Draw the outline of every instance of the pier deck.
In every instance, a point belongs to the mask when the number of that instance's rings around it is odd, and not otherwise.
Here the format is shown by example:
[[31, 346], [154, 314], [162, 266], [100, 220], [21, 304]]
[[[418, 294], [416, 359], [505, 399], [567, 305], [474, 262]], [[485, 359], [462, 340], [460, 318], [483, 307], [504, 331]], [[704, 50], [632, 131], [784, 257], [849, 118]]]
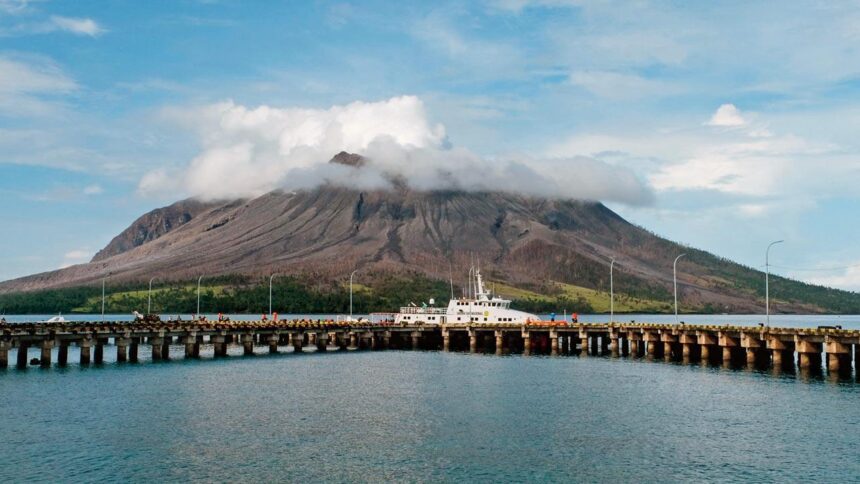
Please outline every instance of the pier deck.
[[[200, 344], [212, 344], [215, 357], [226, 357], [229, 345], [240, 345], [245, 355], [253, 355], [255, 346], [266, 346], [273, 354], [291, 348], [296, 354], [311, 346], [317, 351], [407, 349], [533, 354], [626, 357], [712, 365], [812, 369], [826, 367], [830, 373], [846, 375], [860, 367], [860, 330], [634, 323], [593, 324], [465, 325], [371, 325], [325, 321], [292, 320], [276, 322], [193, 322], [171, 321], [155, 323], [123, 322], [89, 323], [27, 323], [0, 325], [0, 369], [9, 366], [9, 351], [17, 347], [15, 366], [22, 369], [33, 363], [45, 368], [53, 366], [52, 357], [56, 347], [57, 365], [68, 365], [69, 346], [78, 346], [80, 365], [101, 364], [107, 347], [115, 351], [117, 362], [138, 363], [141, 345], [150, 353], [153, 361], [169, 360], [171, 344], [184, 345], [184, 358], [200, 358]], [[41, 349], [38, 361], [27, 360], [30, 347]]]

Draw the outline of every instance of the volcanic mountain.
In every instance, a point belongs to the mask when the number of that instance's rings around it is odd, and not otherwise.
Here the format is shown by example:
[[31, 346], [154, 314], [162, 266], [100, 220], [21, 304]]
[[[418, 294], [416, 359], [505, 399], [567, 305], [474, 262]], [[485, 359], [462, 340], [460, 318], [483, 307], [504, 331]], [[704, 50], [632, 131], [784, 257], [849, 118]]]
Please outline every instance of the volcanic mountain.
[[[529, 197], [510, 193], [450, 191], [416, 192], [397, 182], [391, 190], [362, 191], [330, 185], [297, 192], [275, 191], [253, 199], [212, 202], [185, 200], [143, 215], [85, 264], [0, 283], [0, 293], [97, 284], [109, 272], [112, 280], [141, 282], [151, 278], [191, 281], [201, 274], [208, 276], [234, 274], [262, 276], [274, 273], [299, 274], [323, 280], [341, 278], [358, 268], [364, 273], [398, 273], [406, 277], [417, 272], [436, 279], [462, 281], [471, 263], [479, 264], [489, 279], [507, 287], [545, 294], [563, 286], [608, 291], [610, 258], [615, 258], [615, 292], [663, 302], [668, 310], [672, 288], [672, 261], [677, 254], [688, 253], [678, 266], [679, 287], [686, 307], [721, 312], [762, 312], [764, 274], [721, 258], [664, 239], [630, 223], [600, 203]], [[779, 310], [813, 312], [835, 310], [825, 302], [837, 296], [858, 299], [860, 295], [822, 288], [780, 278], [771, 279]], [[333, 161], [361, 168], [362, 158], [341, 152]]]

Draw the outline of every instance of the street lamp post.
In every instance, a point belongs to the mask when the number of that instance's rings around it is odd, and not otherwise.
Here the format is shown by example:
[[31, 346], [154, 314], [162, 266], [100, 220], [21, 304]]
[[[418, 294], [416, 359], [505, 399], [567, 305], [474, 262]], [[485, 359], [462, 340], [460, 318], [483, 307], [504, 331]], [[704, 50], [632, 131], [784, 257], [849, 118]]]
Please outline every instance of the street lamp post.
[[151, 304], [152, 284], [155, 277], [153, 277], [149, 280], [148, 299], [148, 303], [147, 314], [151, 314]]
[[350, 275], [349, 282], [350, 280], [350, 301], [349, 316], [350, 320], [352, 320], [353, 312], [353, 276], [356, 274], [357, 270], [354, 270]]
[[273, 280], [276, 275], [277, 274], [273, 274], [270, 276], [269, 285], [269, 313], [270, 317], [273, 313], [272, 312], [273, 308], [272, 301], [273, 287], [272, 289], [273, 284]]
[[673, 266], [673, 273], [674, 295], [675, 316], [676, 324], [679, 324], [678, 309], [677, 281], [677, 264], [678, 260], [687, 254], [680, 254], [674, 259]]
[[200, 292], [203, 275], [202, 275], [198, 278], [197, 289], [197, 307], [196, 316], [199, 320], [200, 312]]
[[769, 326], [769, 251], [773, 245], [778, 244], [784, 242], [784, 240], [779, 240], [770, 243], [766, 250], [766, 265], [765, 263], [766, 271], [766, 325]]
[[614, 322], [614, 288], [613, 271], [615, 260], [616, 259], [612, 257], [610, 267], [610, 323]]

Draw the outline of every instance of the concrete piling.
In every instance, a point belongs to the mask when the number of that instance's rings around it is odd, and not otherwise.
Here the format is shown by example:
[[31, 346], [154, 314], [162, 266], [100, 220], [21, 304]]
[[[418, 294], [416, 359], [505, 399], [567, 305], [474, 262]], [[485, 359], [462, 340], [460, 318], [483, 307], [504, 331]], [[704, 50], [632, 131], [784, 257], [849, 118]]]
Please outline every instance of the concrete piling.
[[29, 342], [23, 341], [19, 343], [18, 348], [16, 360], [16, 368], [23, 369], [27, 368], [28, 362]]
[[78, 344], [80, 352], [80, 365], [86, 365], [90, 364], [90, 355], [91, 339], [87, 338], [78, 341]]
[[48, 368], [51, 366], [52, 352], [54, 341], [49, 339], [43, 340], [41, 345], [40, 366], [43, 368]]
[[138, 363], [139, 359], [138, 354], [140, 338], [134, 338], [130, 338], [129, 353], [129, 362], [134, 363]]
[[60, 340], [58, 348], [58, 359], [57, 364], [62, 367], [67, 366], [68, 362], [68, 354], [69, 342], [65, 340]]
[[118, 363], [127, 362], [127, 357], [128, 339], [124, 337], [119, 337], [115, 339], [116, 351], [116, 360]]
[[4, 340], [0, 340], [0, 369], [8, 368], [8, 353], [10, 346], [9, 342]]

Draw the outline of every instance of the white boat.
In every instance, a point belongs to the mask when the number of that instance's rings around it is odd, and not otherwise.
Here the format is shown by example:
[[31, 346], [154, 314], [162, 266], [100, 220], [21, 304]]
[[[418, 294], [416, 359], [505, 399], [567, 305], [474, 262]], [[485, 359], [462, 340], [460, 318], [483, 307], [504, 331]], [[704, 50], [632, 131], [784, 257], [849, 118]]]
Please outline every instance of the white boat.
[[447, 307], [436, 307], [432, 298], [428, 304], [417, 305], [412, 303], [408, 306], [400, 308], [400, 312], [395, 315], [394, 325], [413, 324], [421, 323], [431, 325], [460, 325], [479, 324], [498, 325], [521, 324], [540, 321], [539, 316], [527, 312], [510, 309], [511, 301], [492, 294], [484, 288], [483, 280], [479, 269], [474, 268], [469, 271], [469, 287], [466, 295], [461, 298], [452, 298], [449, 302]]
[[60, 315], [52, 317], [45, 321], [45, 323], [64, 323], [68, 321], [65, 318]]

